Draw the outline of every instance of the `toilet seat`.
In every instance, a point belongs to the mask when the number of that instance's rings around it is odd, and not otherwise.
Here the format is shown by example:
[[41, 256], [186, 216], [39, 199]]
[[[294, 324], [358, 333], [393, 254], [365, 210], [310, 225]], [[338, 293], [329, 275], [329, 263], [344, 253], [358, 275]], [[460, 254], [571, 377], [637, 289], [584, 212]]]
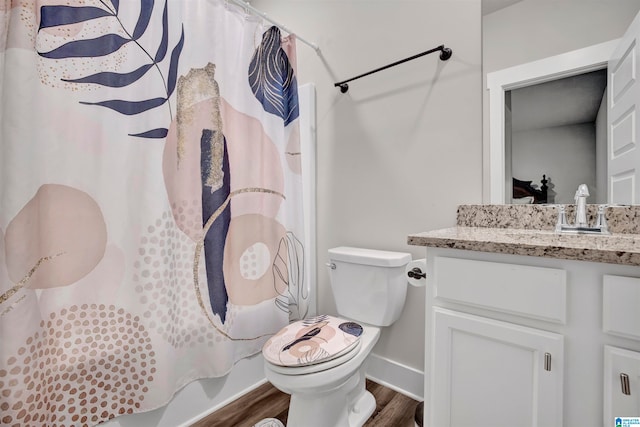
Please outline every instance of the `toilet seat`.
[[349, 320], [327, 315], [323, 315], [295, 322], [285, 327], [265, 343], [262, 350], [265, 360], [274, 371], [289, 375], [298, 375], [325, 370], [343, 363], [351, 359], [358, 353], [360, 346], [360, 337], [363, 331], [363, 326]]
[[270, 370], [285, 375], [304, 375], [319, 372], [330, 369], [343, 364], [355, 357], [359, 352], [361, 348], [361, 342], [357, 341], [354, 346], [350, 347], [349, 350], [331, 359], [319, 363], [302, 366], [282, 366], [273, 364], [267, 361]]

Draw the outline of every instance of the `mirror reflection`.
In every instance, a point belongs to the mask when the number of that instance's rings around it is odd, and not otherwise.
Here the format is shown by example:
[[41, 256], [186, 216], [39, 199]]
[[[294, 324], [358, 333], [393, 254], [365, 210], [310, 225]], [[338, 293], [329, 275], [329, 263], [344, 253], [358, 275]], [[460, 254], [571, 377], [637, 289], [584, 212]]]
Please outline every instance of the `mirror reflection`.
[[[590, 189], [589, 203], [606, 203], [608, 199], [607, 188], [607, 79], [606, 60], [599, 64], [592, 64], [584, 70], [562, 75], [557, 80], [551, 76], [532, 78], [532, 83], [522, 83], [504, 92], [504, 120], [502, 157], [499, 162], [491, 150], [489, 94], [485, 90], [484, 103], [485, 191], [485, 201], [493, 203], [573, 203], [576, 187], [584, 182]], [[483, 66], [485, 78], [487, 74], [619, 39], [640, 9], [640, 2], [636, 0], [567, 0], [562, 2], [533, 0], [483, 0]], [[545, 183], [548, 188], [546, 198], [539, 193]], [[501, 181], [498, 186], [495, 172], [498, 167]]]
[[[505, 108], [510, 110], [509, 120], [505, 121], [505, 151], [512, 155], [505, 157], [505, 175], [513, 177], [512, 203], [573, 203], [574, 193], [580, 184], [586, 184], [590, 190], [591, 203], [606, 203], [606, 127], [607, 119], [606, 97], [607, 77], [606, 68], [586, 73], [512, 90], [505, 92]], [[542, 187], [543, 175], [547, 183], [547, 196], [536, 200], [536, 193], [530, 194], [526, 190], [526, 182], [533, 179], [535, 184]]]

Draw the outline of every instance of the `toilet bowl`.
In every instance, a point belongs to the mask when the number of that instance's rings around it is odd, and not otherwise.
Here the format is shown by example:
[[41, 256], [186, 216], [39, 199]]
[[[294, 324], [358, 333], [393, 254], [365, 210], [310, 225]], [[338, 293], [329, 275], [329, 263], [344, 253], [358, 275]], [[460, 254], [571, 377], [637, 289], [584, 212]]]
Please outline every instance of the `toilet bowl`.
[[376, 408], [374, 396], [365, 389], [366, 360], [379, 338], [382, 326], [388, 326], [397, 320], [404, 306], [407, 282], [404, 276], [404, 267], [411, 259], [411, 254], [355, 248], [341, 247], [329, 250], [331, 283], [340, 317], [325, 315], [299, 321], [287, 326], [268, 341], [262, 349], [265, 360], [265, 374], [268, 381], [278, 389], [291, 395], [287, 423], [287, 427], [361, 427]]

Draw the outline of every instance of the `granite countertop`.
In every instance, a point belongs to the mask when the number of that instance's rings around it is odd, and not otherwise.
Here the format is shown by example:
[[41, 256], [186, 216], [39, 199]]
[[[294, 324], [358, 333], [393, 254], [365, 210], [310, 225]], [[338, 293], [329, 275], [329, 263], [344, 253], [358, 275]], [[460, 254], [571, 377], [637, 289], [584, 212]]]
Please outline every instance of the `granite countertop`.
[[[461, 205], [458, 210], [456, 227], [413, 234], [408, 236], [408, 243], [414, 245], [510, 254], [640, 266], [640, 207], [608, 207], [605, 213], [612, 235], [590, 235], [558, 234], [554, 231], [557, 208], [553, 206], [525, 205]], [[589, 205], [589, 216], [594, 216], [597, 209], [596, 205]]]

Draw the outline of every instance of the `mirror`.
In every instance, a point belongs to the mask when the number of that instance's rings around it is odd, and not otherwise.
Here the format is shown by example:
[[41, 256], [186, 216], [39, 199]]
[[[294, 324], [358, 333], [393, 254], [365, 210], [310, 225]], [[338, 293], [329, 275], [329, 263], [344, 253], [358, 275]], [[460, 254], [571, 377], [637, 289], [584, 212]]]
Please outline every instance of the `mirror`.
[[505, 96], [509, 119], [505, 123], [505, 152], [511, 155], [505, 158], [505, 176], [515, 178], [512, 182], [513, 188], [506, 187], [505, 200], [512, 194], [512, 203], [532, 198], [525, 185], [515, 180], [522, 177], [541, 180], [544, 175], [548, 187], [546, 197], [540, 197], [540, 203], [574, 204], [574, 193], [580, 184], [587, 184], [590, 192], [590, 198], [593, 203], [606, 203], [606, 141], [607, 105], [606, 101], [607, 69], [601, 69], [506, 91]]
[[522, 196], [522, 182], [530, 181], [534, 191], [541, 189], [543, 178], [549, 188], [546, 203], [573, 203], [574, 192], [579, 183], [586, 183], [592, 191], [589, 203], [607, 203], [606, 98], [606, 66], [616, 47], [618, 41], [640, 9], [638, 0], [566, 0], [562, 2], [533, 0], [482, 0], [483, 26], [483, 73], [485, 78], [483, 139], [484, 201], [490, 203], [532, 202], [534, 197], [512, 198], [514, 192]]

